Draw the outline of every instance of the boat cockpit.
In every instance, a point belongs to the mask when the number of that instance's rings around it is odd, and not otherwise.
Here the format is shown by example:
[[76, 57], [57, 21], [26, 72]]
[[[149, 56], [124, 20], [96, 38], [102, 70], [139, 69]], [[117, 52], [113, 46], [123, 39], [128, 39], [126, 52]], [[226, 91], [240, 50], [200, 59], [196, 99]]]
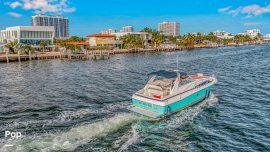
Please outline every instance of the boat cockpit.
[[148, 82], [143, 89], [137, 92], [138, 94], [152, 98], [157, 99], [162, 99], [176, 92], [179, 93], [184, 92], [191, 89], [195, 87], [197, 83], [193, 83], [201, 79], [207, 78], [207, 77], [200, 74], [194, 76], [185, 74], [186, 73], [180, 73], [180, 77], [178, 79], [177, 73], [173, 72], [161, 71], [161, 76], [160, 74], [156, 72], [155, 75], [151, 75], [151, 77]]

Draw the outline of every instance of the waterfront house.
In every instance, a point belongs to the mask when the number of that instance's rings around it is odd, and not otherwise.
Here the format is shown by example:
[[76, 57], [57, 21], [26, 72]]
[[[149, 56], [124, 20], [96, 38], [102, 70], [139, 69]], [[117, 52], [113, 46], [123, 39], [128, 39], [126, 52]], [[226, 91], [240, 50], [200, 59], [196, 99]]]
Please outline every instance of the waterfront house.
[[0, 33], [0, 43], [6, 43], [10, 42], [15, 41], [22, 44], [29, 44], [38, 49], [40, 48], [40, 44], [44, 42], [47, 43], [49, 49], [51, 49], [54, 47], [53, 44], [53, 40], [55, 31], [53, 26], [16, 26], [14, 27], [9, 27], [4, 30], [1, 30]]
[[108, 34], [93, 34], [88, 36], [87, 37], [87, 41], [88, 41], [90, 46], [98, 46], [113, 47], [115, 44], [116, 37], [114, 35]]

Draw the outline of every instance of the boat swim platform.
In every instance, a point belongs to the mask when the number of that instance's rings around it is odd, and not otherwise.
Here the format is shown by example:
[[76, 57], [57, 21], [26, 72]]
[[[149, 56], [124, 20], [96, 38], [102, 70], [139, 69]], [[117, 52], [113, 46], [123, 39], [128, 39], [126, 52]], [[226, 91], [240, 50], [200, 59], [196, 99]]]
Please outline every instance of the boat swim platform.
[[153, 111], [147, 110], [137, 106], [133, 105], [131, 106], [127, 109], [134, 112], [148, 117], [157, 119], [162, 117], [164, 115]]

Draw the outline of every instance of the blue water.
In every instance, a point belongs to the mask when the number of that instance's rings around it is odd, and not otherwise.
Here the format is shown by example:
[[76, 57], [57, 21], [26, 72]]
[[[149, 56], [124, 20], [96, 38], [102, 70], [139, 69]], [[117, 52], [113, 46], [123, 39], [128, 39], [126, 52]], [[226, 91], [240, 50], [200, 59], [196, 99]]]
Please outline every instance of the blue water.
[[[109, 60], [97, 61], [76, 61], [70, 62], [58, 59], [6, 64], [0, 64], [0, 151], [85, 151], [195, 151], [270, 151], [270, 50], [270, 45], [259, 45], [257, 46], [229, 47], [213, 49], [203, 49], [188, 51], [133, 54], [127, 54], [111, 56]], [[147, 81], [147, 75], [158, 70], [174, 70], [176, 66], [176, 57], [178, 53], [181, 70], [190, 73], [203, 73], [207, 75], [216, 75], [219, 81], [214, 87], [212, 96], [201, 103], [184, 110], [163, 121], [154, 123], [146, 121], [141, 117], [133, 114], [126, 110], [132, 94], [144, 86]], [[4, 138], [5, 130], [22, 132], [23, 138], [17, 139]], [[5, 144], [12, 144], [14, 147], [6, 147]]]

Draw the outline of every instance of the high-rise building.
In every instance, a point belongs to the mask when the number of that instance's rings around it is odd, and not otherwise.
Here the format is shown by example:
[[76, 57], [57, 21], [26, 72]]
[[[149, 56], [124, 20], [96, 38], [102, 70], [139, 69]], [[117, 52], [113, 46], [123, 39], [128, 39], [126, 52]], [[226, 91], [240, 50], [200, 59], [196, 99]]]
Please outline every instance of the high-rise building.
[[40, 14], [38, 15], [32, 16], [32, 26], [54, 26], [55, 32], [55, 37], [58, 38], [65, 38], [69, 37], [69, 22], [68, 18], [64, 18], [63, 16], [49, 16]]
[[133, 30], [133, 26], [126, 26], [122, 27], [123, 28], [119, 31], [122, 32], [133, 32], [134, 28]]
[[165, 35], [170, 36], [179, 36], [180, 34], [180, 23], [176, 22], [161, 22], [163, 23], [159, 23], [158, 26], [158, 31]]
[[100, 32], [103, 34], [109, 34], [116, 33], [116, 30], [114, 29], [108, 29]]

